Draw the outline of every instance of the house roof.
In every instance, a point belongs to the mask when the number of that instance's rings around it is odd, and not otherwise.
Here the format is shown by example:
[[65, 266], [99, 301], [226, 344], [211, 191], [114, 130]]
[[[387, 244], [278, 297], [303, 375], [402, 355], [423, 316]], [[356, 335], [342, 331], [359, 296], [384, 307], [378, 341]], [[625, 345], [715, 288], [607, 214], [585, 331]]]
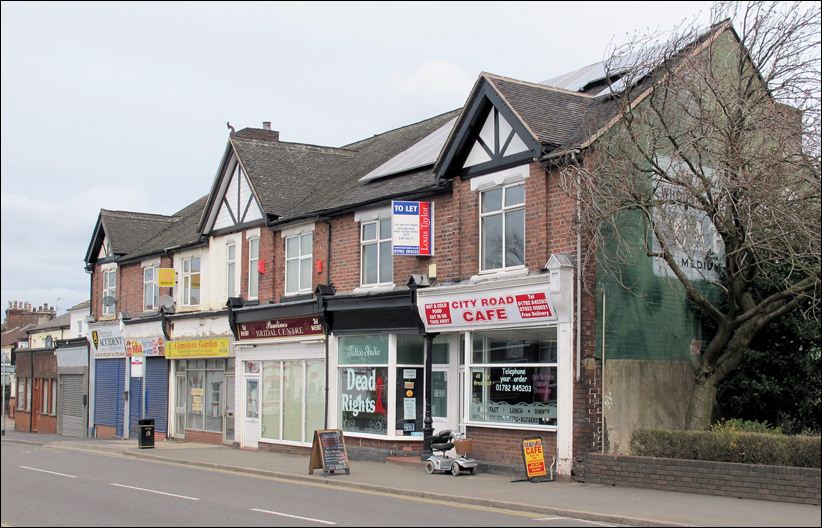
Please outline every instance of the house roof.
[[146, 257], [160, 253], [167, 249], [190, 246], [199, 243], [201, 238], [197, 230], [197, 225], [206, 202], [207, 197], [203, 196], [173, 215], [176, 221], [165, 226], [165, 228], [146, 240], [133, 251], [124, 256], [123, 261], [127, 261]]
[[103, 229], [109, 241], [113, 254], [118, 255], [130, 253], [139, 247], [142, 242], [155, 235], [178, 219], [172, 216], [126, 211], [114, 211], [102, 209], [100, 213]]
[[11, 346], [22, 340], [27, 340], [29, 330], [36, 326], [34, 323], [30, 324], [3, 330], [0, 336], [0, 346]]
[[82, 302], [67, 309], [68, 312], [84, 309], [86, 309], [90, 307], [90, 300], [86, 300]]
[[26, 333], [30, 334], [42, 331], [65, 327], [70, 327], [71, 321], [71, 313], [65, 313], [53, 319], [40, 324], [28, 329]]

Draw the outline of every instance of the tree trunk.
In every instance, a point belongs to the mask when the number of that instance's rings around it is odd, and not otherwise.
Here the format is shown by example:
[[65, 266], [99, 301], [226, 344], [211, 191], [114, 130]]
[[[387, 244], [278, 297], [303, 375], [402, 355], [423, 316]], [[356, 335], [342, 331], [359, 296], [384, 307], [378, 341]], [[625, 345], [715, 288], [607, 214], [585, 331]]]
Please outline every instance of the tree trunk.
[[686, 417], [686, 429], [691, 430], [705, 430], [710, 426], [714, 410], [716, 393], [716, 378], [711, 376], [698, 375], [695, 381]]

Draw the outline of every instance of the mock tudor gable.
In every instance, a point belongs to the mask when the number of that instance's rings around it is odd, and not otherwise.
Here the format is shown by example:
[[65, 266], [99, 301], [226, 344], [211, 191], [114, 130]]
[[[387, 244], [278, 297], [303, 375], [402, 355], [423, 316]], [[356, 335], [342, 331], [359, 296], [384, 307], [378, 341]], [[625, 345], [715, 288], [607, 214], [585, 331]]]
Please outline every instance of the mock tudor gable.
[[210, 234], [237, 230], [264, 224], [265, 220], [259, 200], [231, 140], [229, 140], [219, 171], [207, 200], [207, 207], [204, 209], [199, 228], [201, 234]]
[[460, 175], [464, 178], [523, 163], [539, 157], [543, 152], [537, 137], [506, 102], [490, 81], [490, 75], [482, 73], [477, 81], [461, 114], [446, 141], [435, 168], [438, 178]]

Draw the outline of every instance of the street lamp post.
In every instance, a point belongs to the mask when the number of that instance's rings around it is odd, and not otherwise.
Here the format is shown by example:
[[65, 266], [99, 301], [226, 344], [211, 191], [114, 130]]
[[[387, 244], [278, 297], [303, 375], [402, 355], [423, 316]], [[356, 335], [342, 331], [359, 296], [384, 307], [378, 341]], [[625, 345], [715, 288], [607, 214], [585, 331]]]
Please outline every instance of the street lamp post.
[[425, 356], [424, 391], [425, 411], [423, 423], [423, 449], [421, 453], [421, 459], [425, 460], [432, 455], [431, 444], [431, 439], [433, 435], [433, 421], [431, 412], [432, 382], [432, 360], [433, 342], [435, 334], [425, 333]]

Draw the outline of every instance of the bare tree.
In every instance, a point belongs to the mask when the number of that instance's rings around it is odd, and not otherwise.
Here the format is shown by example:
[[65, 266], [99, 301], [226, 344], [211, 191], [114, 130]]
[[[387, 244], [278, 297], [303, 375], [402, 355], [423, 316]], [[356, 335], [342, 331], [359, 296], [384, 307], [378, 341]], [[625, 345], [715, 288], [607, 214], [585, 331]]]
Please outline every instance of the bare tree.
[[[579, 200], [578, 228], [589, 243], [588, 258], [596, 258], [599, 268], [618, 275], [620, 264], [633, 252], [644, 251], [715, 330], [693, 363], [694, 387], [686, 420], [689, 429], [709, 426], [715, 402], [716, 385], [744, 361], [752, 338], [769, 323], [795, 309], [804, 309], [809, 317], [818, 317], [820, 286], [820, 11], [819, 3], [726, 2], [714, 6], [714, 25], [706, 31], [681, 27], [673, 37], [642, 36], [615, 50], [606, 62], [614, 124], [594, 142], [581, 163], [565, 169], [562, 177], [564, 189]], [[632, 222], [641, 229], [625, 229]]]

